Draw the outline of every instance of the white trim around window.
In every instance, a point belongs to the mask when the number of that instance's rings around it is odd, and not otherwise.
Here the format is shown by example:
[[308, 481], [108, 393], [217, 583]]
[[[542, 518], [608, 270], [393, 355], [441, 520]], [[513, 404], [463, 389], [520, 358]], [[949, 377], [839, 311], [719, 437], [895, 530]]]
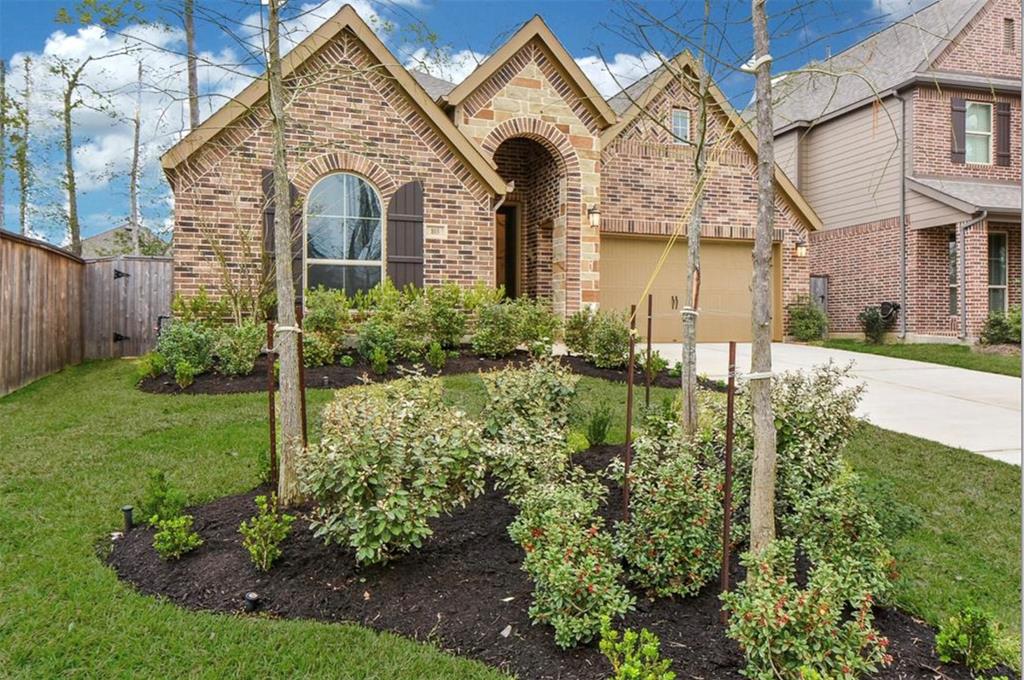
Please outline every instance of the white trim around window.
[[994, 107], [992, 103], [975, 102], [967, 101], [966, 105], [965, 126], [965, 159], [967, 164], [991, 165], [993, 158], [993, 125]]
[[689, 109], [679, 108], [672, 108], [670, 118], [670, 127], [673, 137], [673, 143], [680, 144], [688, 143], [691, 139], [690, 129], [691, 127], [691, 115]]

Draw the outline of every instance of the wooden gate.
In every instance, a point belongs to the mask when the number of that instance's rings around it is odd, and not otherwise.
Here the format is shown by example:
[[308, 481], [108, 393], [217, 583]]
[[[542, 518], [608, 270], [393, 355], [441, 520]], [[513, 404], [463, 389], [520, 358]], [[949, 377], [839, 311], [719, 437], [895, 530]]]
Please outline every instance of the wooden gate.
[[812, 275], [810, 278], [810, 295], [812, 303], [816, 305], [819, 309], [827, 315], [828, 309], [828, 276], [822, 275]]
[[110, 358], [142, 355], [155, 347], [159, 317], [170, 315], [173, 262], [171, 258], [117, 256], [117, 257], [86, 261], [85, 274], [84, 354], [86, 359]]

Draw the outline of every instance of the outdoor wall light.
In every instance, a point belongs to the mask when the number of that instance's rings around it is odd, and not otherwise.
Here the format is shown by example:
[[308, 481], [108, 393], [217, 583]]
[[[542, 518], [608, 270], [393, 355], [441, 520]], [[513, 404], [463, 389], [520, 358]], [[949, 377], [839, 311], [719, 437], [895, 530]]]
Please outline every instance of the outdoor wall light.
[[600, 212], [598, 207], [595, 203], [587, 211], [589, 223], [590, 227], [594, 228], [598, 228], [600, 225]]
[[244, 594], [244, 608], [246, 612], [254, 612], [259, 604], [259, 595], [255, 592], [250, 591]]
[[124, 534], [128, 534], [133, 528], [133, 505], [126, 505], [121, 508], [123, 514], [124, 522]]
[[801, 239], [796, 242], [795, 247], [796, 256], [801, 258], [807, 256], [807, 243], [805, 239]]

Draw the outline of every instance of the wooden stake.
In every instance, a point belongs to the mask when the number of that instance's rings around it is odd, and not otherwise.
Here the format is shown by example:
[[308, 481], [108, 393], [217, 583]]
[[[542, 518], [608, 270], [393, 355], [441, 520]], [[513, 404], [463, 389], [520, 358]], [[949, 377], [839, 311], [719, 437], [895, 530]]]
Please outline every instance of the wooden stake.
[[[301, 331], [298, 336], [298, 360], [301, 424], [303, 448], [308, 447], [307, 415], [306, 394], [306, 389], [303, 345]], [[301, 302], [297, 302], [295, 308], [295, 314], [297, 327], [301, 330], [303, 325], [303, 306]]]
[[651, 375], [652, 339], [652, 312], [653, 298], [652, 294], [648, 294], [647, 305], [647, 332], [646, 345], [647, 359], [645, 367], [645, 407], [650, 407], [650, 393], [652, 374]]
[[630, 517], [629, 501], [630, 495], [630, 483], [629, 478], [631, 466], [632, 452], [633, 391], [635, 352], [635, 335], [636, 305], [632, 305], [630, 315], [630, 327], [627, 372], [627, 402], [626, 425], [626, 443], [624, 459], [623, 510], [624, 521], [629, 521]]
[[[733, 453], [736, 358], [736, 342], [732, 340], [729, 345], [727, 404], [725, 456], [725, 475], [723, 501], [723, 534], [721, 582], [721, 589], [723, 593], [728, 592], [730, 588], [729, 569], [730, 571], [732, 495], [733, 468], [732, 459]], [[727, 613], [722, 610], [721, 615], [723, 624], [727, 622]]]
[[274, 366], [275, 362], [274, 341], [274, 322], [268, 319], [266, 332], [267, 352], [267, 383], [268, 405], [269, 449], [269, 479], [272, 484], [276, 482], [278, 475], [278, 467], [276, 447], [276, 422]]

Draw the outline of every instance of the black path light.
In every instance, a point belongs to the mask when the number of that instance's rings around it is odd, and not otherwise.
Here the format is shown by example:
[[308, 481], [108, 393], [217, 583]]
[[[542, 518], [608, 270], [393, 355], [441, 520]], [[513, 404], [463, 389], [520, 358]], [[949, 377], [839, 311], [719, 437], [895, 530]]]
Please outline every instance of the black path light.
[[251, 613], [257, 609], [260, 603], [260, 599], [258, 593], [251, 591], [243, 595], [244, 608], [246, 612]]
[[121, 509], [123, 514], [124, 524], [124, 534], [128, 534], [134, 528], [133, 517], [133, 505], [124, 505]]

